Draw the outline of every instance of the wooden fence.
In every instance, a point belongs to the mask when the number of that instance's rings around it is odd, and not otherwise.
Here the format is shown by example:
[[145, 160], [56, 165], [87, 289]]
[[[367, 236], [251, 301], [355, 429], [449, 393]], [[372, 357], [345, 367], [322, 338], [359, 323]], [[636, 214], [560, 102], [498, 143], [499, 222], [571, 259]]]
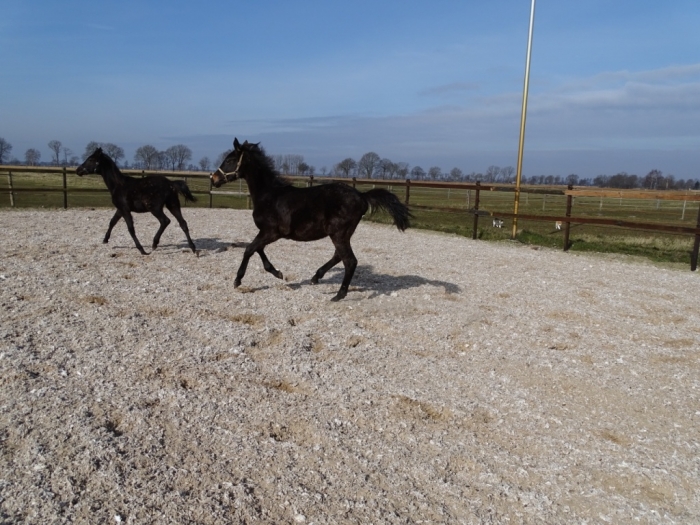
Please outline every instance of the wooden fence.
[[[691, 271], [697, 270], [700, 247], [700, 205], [695, 227], [647, 222], [640, 222], [610, 218], [575, 216], [573, 212], [576, 198], [587, 197], [597, 198], [604, 199], [652, 199], [657, 201], [683, 201], [684, 205], [689, 202], [700, 202], [700, 192], [621, 190], [590, 188], [521, 188], [521, 194], [561, 195], [566, 198], [565, 215], [554, 215], [514, 213], [482, 209], [482, 192], [516, 192], [513, 185], [421, 181], [372, 179], [343, 179], [309, 176], [305, 177], [288, 177], [293, 183], [310, 186], [332, 182], [340, 182], [357, 186], [369, 185], [403, 189], [404, 202], [415, 209], [432, 209], [465, 213], [473, 216], [473, 239], [477, 238], [479, 218], [485, 216], [561, 223], [564, 228], [564, 251], [570, 248], [570, 230], [572, 224], [590, 224], [694, 236], [694, 245], [691, 254]], [[9, 194], [10, 205], [15, 207], [15, 194], [26, 193], [61, 193], [63, 197], [63, 207], [68, 208], [68, 195], [83, 193], [105, 194], [107, 190], [103, 188], [69, 187], [67, 174], [73, 174], [73, 168], [48, 167], [0, 166], [0, 174], [6, 174], [7, 187], [0, 189], [0, 194]], [[466, 207], [426, 206], [411, 203], [411, 190], [426, 189], [466, 190], [469, 199]], [[249, 195], [241, 184], [238, 191], [217, 190], [212, 187], [208, 174], [193, 172], [156, 172], [140, 170], [121, 170], [126, 174], [133, 176], [144, 176], [157, 174], [182, 179], [205, 180], [208, 186], [207, 190], [194, 189], [192, 193], [208, 196], [209, 208], [213, 207], [213, 196], [246, 196], [250, 207]], [[61, 186], [27, 187], [16, 187], [13, 183], [13, 174], [53, 174], [61, 177]]]

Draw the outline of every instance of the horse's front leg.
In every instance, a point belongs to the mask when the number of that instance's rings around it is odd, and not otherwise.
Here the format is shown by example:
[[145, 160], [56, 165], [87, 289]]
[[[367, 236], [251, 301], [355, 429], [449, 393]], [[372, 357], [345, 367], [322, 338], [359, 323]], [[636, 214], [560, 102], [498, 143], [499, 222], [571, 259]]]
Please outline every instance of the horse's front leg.
[[136, 247], [142, 255], [147, 255], [147, 254], [140, 243], [136, 235], [134, 226], [133, 222], [133, 218], [130, 212], [126, 211], [123, 215], [124, 219], [127, 224], [127, 227], [130, 234], [135, 243]]
[[118, 209], [110, 221], [108, 228], [108, 229], [103, 240], [103, 243], [108, 243], [112, 231], [114, 227], [117, 223], [122, 217], [122, 214]]
[[243, 277], [244, 277], [250, 257], [257, 252], [260, 256], [263, 262], [265, 269], [277, 277], [282, 278], [282, 274], [274, 268], [265, 255], [263, 250], [265, 246], [278, 239], [276, 237], [260, 232], [250, 244], [246, 248], [234, 282], [234, 287], [237, 288], [241, 283]]
[[276, 269], [268, 259], [262, 248], [257, 251], [262, 261], [264, 269], [279, 279], [283, 279], [283, 275], [280, 271]]

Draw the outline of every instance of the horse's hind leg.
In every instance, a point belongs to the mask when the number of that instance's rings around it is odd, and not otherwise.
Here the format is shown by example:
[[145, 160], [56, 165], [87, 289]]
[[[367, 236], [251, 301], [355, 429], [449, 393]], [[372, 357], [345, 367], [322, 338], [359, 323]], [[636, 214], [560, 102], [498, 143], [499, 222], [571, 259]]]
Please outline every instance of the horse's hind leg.
[[327, 271], [336, 265], [341, 261], [341, 258], [337, 250], [336, 250], [332, 258], [326, 263], [317, 270], [311, 281], [313, 285], [314, 284], [318, 284], [319, 280], [325, 275]]
[[162, 234], [170, 223], [170, 219], [166, 216], [162, 209], [158, 211], [152, 211], [152, 214], [160, 221], [160, 226], [153, 240], [152, 247], [155, 251], [159, 243]]
[[123, 217], [127, 225], [128, 230], [131, 236], [135, 243], [136, 247], [142, 255], [147, 255], [147, 254], [140, 243], [136, 235], [134, 226], [133, 222], [133, 218], [130, 212], [128, 211], [123, 213]]
[[117, 210], [114, 215], [110, 221], [108, 228], [108, 229], [103, 240], [103, 243], [108, 243], [112, 231], [114, 227], [117, 223], [122, 217], [122, 215], [121, 211]]
[[196, 249], [190, 235], [187, 223], [183, 217], [180, 209], [179, 200], [176, 205], [168, 203], [166, 205], [178, 222], [181, 228], [185, 234], [188, 242], [188, 244], [193, 253], [196, 253]]
[[357, 265], [357, 260], [351, 248], [349, 240], [338, 240], [332, 239], [336, 248], [336, 252], [342, 260], [345, 268], [345, 274], [340, 288], [337, 294], [330, 300], [335, 302], [341, 300], [346, 296]]

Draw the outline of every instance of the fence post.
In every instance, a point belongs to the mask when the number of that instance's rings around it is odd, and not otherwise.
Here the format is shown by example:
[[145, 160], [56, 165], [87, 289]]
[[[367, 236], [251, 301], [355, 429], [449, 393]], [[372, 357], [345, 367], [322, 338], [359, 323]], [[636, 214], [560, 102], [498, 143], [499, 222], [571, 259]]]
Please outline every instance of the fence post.
[[315, 176], [311, 175], [309, 177], [308, 187], [312, 187], [313, 185], [314, 177]]
[[209, 208], [211, 209], [213, 206], [213, 199], [212, 190], [213, 186], [211, 176], [209, 179]]
[[66, 167], [63, 167], [62, 173], [63, 185], [63, 203], [64, 209], [68, 209], [67, 196], [67, 178]]
[[477, 240], [478, 217], [478, 213], [480, 196], [480, 181], [476, 181], [475, 198], [474, 210], [473, 227], [473, 234], [472, 239]]
[[[564, 241], [564, 251], [568, 251], [570, 246], [569, 239], [571, 222], [567, 221], [565, 226]], [[571, 217], [572, 202], [573, 198], [571, 194], [567, 195], [566, 213], [566, 217]], [[574, 189], [572, 185], [568, 185], [567, 189], [570, 190]]]
[[[700, 234], [696, 234], [694, 244], [693, 250], [691, 254], [691, 271], [696, 271], [698, 263], [698, 256], [700, 249]], [[700, 228], [700, 204], [699, 202], [698, 213], [698, 217], [696, 223], [696, 228]]]
[[410, 192], [410, 187], [411, 181], [408, 177], [406, 180], [405, 189], [405, 204], [409, 206]]
[[13, 208], [15, 204], [14, 201], [13, 186], [12, 177], [12, 171], [8, 172], [8, 184], [9, 188], [10, 204]]
[[[187, 204], [187, 199], [183, 198], [184, 205], [186, 208]], [[184, 181], [187, 186], [187, 178], [185, 175], [184, 180]]]
[[355, 188], [356, 186], [356, 177], [353, 176], [352, 179], [352, 187]]

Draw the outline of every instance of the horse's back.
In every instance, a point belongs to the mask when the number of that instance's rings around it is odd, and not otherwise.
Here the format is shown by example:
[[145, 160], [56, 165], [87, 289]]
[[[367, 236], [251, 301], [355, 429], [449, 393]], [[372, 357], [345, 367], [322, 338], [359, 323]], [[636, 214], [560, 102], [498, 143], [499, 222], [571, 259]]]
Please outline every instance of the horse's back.
[[161, 210], [165, 203], [177, 198], [177, 193], [170, 180], [161, 175], [150, 175], [142, 178], [130, 177], [125, 180], [125, 196], [131, 211], [138, 213], [150, 212], [155, 209]]
[[358, 191], [347, 185], [340, 183], [330, 183], [307, 188], [286, 187], [278, 189], [270, 199], [260, 203], [253, 212], [255, 223], [261, 229], [276, 229], [281, 237], [299, 241], [309, 241], [321, 239], [343, 229], [353, 231], [368, 208], [367, 203]]

